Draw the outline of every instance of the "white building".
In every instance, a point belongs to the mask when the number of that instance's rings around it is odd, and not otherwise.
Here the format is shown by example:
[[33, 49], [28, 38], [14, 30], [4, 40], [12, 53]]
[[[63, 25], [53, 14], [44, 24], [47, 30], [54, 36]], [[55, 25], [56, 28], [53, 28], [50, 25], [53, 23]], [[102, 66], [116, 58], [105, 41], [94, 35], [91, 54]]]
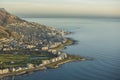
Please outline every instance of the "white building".
[[30, 70], [30, 68], [34, 68], [34, 65], [32, 64], [27, 64], [27, 66]]
[[50, 60], [42, 60], [42, 64], [45, 65], [50, 63]]
[[42, 47], [42, 50], [48, 50], [48, 47]]

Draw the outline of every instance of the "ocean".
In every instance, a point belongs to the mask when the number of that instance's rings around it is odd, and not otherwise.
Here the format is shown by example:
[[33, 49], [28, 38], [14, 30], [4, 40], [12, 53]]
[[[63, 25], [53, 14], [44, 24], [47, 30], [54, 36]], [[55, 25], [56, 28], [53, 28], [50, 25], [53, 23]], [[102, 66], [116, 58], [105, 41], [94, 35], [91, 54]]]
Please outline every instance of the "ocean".
[[78, 41], [78, 44], [73, 45], [69, 46], [65, 49], [62, 51], [72, 54], [74, 54], [86, 57], [93, 58], [93, 60], [90, 60], [78, 62], [73, 62], [62, 65], [60, 68], [56, 69], [49, 69], [45, 71], [40, 71], [34, 72], [30, 74], [26, 74], [18, 76], [10, 77], [4, 80], [120, 80], [120, 19], [111, 19], [93, 18], [22, 18], [24, 19], [32, 22], [36, 22], [42, 24], [52, 27], [54, 27], [61, 30], [73, 32], [72, 34], [64, 36], [67, 37], [73, 38], [73, 39]]

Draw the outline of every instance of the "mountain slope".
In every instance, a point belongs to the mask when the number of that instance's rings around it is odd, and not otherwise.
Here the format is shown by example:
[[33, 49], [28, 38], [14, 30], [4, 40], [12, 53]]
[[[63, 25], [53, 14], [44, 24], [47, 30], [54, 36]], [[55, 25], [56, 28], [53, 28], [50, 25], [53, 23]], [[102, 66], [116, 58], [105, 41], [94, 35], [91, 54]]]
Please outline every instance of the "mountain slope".
[[0, 24], [1, 26], [5, 26], [6, 24], [15, 23], [24, 22], [24, 20], [23, 20], [18, 17], [7, 12], [4, 8], [0, 8]]
[[5, 28], [0, 26], [0, 38], [2, 38], [7, 37], [5, 38], [9, 37], [9, 33], [7, 32]]
[[23, 20], [16, 16], [9, 13], [4, 9], [0, 8], [0, 26], [5, 26], [3, 27], [5, 28], [1, 27], [0, 32], [1, 39], [3, 37], [4, 39], [4, 37], [9, 39], [10, 43], [12, 42], [12, 44], [16, 45], [16, 44], [21, 47], [21, 45], [33, 45], [38, 47], [38, 48], [42, 46], [45, 46], [50, 47], [51, 45], [55, 45], [55, 46], [62, 43], [66, 41], [66, 40], [67, 39], [62, 36], [66, 33], [64, 31], [60, 31], [55, 29], [56, 28], [47, 27], [47, 26], [32, 22], [30, 22]]
[[9, 30], [4, 27], [0, 26], [0, 39], [4, 38], [8, 38], [13, 37], [15, 39], [17, 39], [21, 37], [15, 32], [13, 32]]

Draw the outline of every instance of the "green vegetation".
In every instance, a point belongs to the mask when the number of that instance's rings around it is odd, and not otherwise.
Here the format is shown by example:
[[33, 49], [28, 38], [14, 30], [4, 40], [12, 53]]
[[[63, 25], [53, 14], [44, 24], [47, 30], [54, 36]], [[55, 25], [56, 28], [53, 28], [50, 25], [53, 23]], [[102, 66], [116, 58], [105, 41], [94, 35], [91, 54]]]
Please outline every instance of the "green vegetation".
[[38, 64], [40, 64], [42, 60], [49, 59], [53, 58], [54, 56], [49, 54], [49, 53], [44, 54], [46, 53], [41, 53], [37, 54], [39, 53], [35, 53], [33, 54], [0, 54], [0, 68], [6, 68], [15, 67], [26, 66], [27, 63]]
[[0, 68], [4, 68], [13, 67], [23, 66], [27, 63], [29, 59], [29, 55], [22, 55], [16, 54], [18, 55], [14, 54], [0, 54]]

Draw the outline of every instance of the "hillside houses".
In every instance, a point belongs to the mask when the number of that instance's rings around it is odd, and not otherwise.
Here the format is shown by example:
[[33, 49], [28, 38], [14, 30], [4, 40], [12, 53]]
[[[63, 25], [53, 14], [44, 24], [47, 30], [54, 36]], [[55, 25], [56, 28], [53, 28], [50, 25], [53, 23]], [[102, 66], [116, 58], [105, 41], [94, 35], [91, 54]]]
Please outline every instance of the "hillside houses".
[[54, 48], [60, 45], [65, 43], [66, 42], [66, 38], [65, 38], [62, 36], [66, 33], [64, 31], [60, 31], [55, 29], [56, 28], [51, 28], [40, 24], [27, 22], [28, 21], [24, 21], [22, 22], [16, 23], [12, 23], [5, 26], [5, 28], [6, 28], [11, 31], [16, 32], [19, 36], [18, 35], [17, 39], [12, 38], [14, 37], [4, 38], [0, 39], [0, 44], [2, 44], [2, 42], [9, 46], [10, 47], [7, 47], [5, 48], [0, 46], [0, 51], [3, 48], [5, 49], [3, 49], [4, 51], [11, 50], [30, 49], [35, 48], [33, 49], [45, 50], [49, 50], [50, 48]]
[[[19, 49], [22, 48], [22, 49], [26, 48], [25, 45], [27, 45], [27, 48], [33, 48], [33, 46], [37, 46], [38, 49], [39, 48], [41, 47], [38, 47], [38, 45], [40, 45], [44, 48], [42, 49], [46, 49], [43, 47], [53, 48], [59, 45], [65, 41], [65, 38], [62, 36], [66, 33], [63, 31], [57, 30], [54, 28], [39, 24], [34, 22], [30, 22], [23, 20], [18, 17], [14, 15], [11, 15], [10, 13], [3, 9], [1, 9], [0, 12], [1, 12], [0, 14], [4, 16], [1, 17], [1, 20], [6, 19], [6, 23], [5, 21], [1, 21], [4, 22], [5, 26], [2, 28], [5, 28], [7, 31], [6, 35], [7, 34], [9, 33], [9, 35], [5, 40], [5, 37], [0, 37], [3, 38], [3, 39], [0, 39], [0, 44], [1, 44], [1, 40], [2, 40], [2, 42], [8, 42], [7, 44], [11, 47], [11, 45], [9, 45], [12, 42], [14, 42], [14, 48], [13, 47], [12, 45], [13, 50], [14, 49], [17, 49], [15, 48]], [[4, 25], [1, 22], [0, 26]], [[0, 36], [3, 36], [3, 34], [0, 34]], [[10, 18], [6, 17], [9, 16], [10, 16]], [[16, 43], [15, 43], [16, 40], [18, 42]], [[11, 37], [12, 39], [12, 40], [10, 39]], [[7, 50], [9, 49], [4, 49]]]
[[48, 44], [49, 42], [48, 41], [52, 42], [56, 42], [56, 40], [60, 40], [57, 42], [62, 42], [63, 39], [62, 34], [61, 32], [56, 30], [57, 29], [46, 27], [46, 26], [35, 23], [21, 22], [23, 23], [13, 23], [7, 26], [7, 28], [13, 31], [18, 33], [18, 34], [22, 36], [21, 40], [25, 40], [27, 43], [29, 40], [29, 43], [33, 43], [34, 41], [34, 44], [37, 43], [39, 44], [42, 40], [43, 43], [46, 38], [48, 40], [44, 42]]
[[[6, 44], [4, 44], [0, 45], [0, 51], [2, 49], [4, 51], [14, 50], [18, 50], [31, 49], [36, 49], [45, 51], [49, 51], [50, 52], [51, 50], [52, 53], [56, 53], [56, 50], [55, 50], [51, 48], [55, 48], [64, 43], [60, 42], [53, 42], [49, 41], [48, 43], [43, 43], [41, 40], [40, 43], [32, 44], [28, 42], [29, 43], [25, 42], [25, 43], [21, 41], [12, 40], [12, 39]], [[2, 40], [4, 40], [3, 38]], [[6, 40], [6, 39], [5, 38], [5, 40]], [[34, 43], [35, 43], [35, 42], [34, 41]]]

